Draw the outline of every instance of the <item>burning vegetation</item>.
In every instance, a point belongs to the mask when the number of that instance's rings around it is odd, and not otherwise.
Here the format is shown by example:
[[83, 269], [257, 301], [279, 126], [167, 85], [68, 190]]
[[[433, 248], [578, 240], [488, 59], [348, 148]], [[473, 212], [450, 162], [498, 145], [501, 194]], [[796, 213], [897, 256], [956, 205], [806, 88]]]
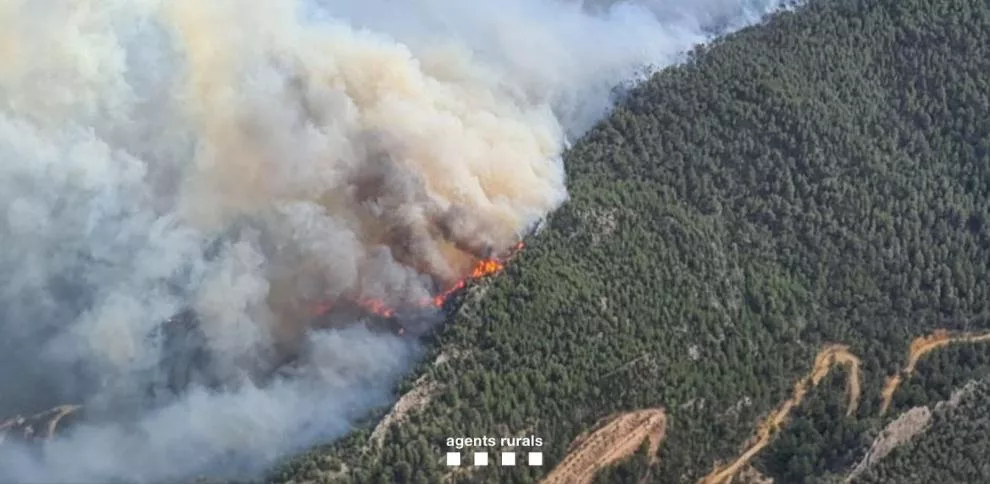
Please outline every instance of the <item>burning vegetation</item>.
[[[430, 297], [421, 299], [413, 304], [412, 310], [419, 310], [427, 308], [443, 309], [448, 300], [461, 290], [465, 288], [470, 281], [494, 275], [502, 271], [509, 259], [515, 256], [525, 246], [521, 240], [511, 248], [506, 255], [502, 257], [481, 259], [476, 262], [470, 272]], [[356, 305], [369, 314], [384, 318], [396, 318], [397, 312], [405, 308], [395, 308], [380, 299], [357, 297], [350, 298], [351, 304]], [[314, 304], [311, 310], [311, 315], [315, 317], [322, 317], [332, 312], [337, 304], [331, 300], [325, 300]]]
[[[466, 275], [440, 289], [432, 296], [403, 307], [392, 307], [383, 300], [357, 296], [348, 298], [328, 299], [317, 302], [311, 306], [309, 327], [316, 330], [332, 330], [355, 324], [363, 324], [373, 331], [392, 333], [401, 336], [418, 336], [422, 331], [406, 332], [409, 325], [416, 326], [416, 321], [425, 313], [432, 314], [449, 308], [450, 301], [473, 281], [496, 275], [504, 269], [506, 264], [524, 248], [524, 242], [514, 244], [503, 256], [479, 259]], [[151, 401], [178, 397], [193, 384], [216, 389], [222, 388], [225, 379], [211, 368], [213, 363], [200, 318], [192, 309], [186, 309], [158, 325], [153, 336], [162, 340], [165, 357], [162, 362], [166, 376], [165, 380], [148, 388], [147, 393]], [[5, 441], [38, 443], [49, 440], [81, 419], [78, 405], [61, 405], [27, 417], [18, 415], [0, 420], [0, 445]], [[286, 351], [271, 364], [256, 369], [252, 378], [256, 384], [264, 385], [277, 375], [289, 374], [305, 349], [296, 347]]]
[[[73, 432], [38, 456], [9, 444], [0, 449], [0, 480], [60, 482], [169, 482], [204, 473], [251, 474], [287, 452], [337, 438], [370, 409], [389, 401], [394, 385], [422, 353], [417, 339], [439, 323], [471, 281], [500, 272], [518, 240], [568, 198], [562, 154], [566, 143], [607, 107], [610, 90], [645, 61], [601, 55], [602, 70], [587, 67], [562, 77], [548, 54], [539, 77], [499, 54], [477, 55], [494, 44], [464, 33], [436, 43], [432, 26], [420, 35], [394, 25], [367, 25], [367, 2], [327, 5], [322, 2], [241, 2], [176, 0], [167, 2], [127, 1], [107, 7], [67, 1], [42, 12], [20, 1], [1, 11], [0, 47], [4, 57], [0, 89], [11, 101], [0, 108], [0, 144], [9, 148], [0, 164], [3, 245], [0, 260], [7, 286], [0, 293], [0, 368], [5, 368], [0, 415], [28, 414], [68, 402], [85, 408], [85, 431]], [[575, 23], [598, 26], [602, 19], [574, 10]], [[405, 13], [425, 26], [433, 22], [417, 7]], [[99, 464], [80, 456], [95, 449], [105, 458]], [[548, 2], [525, 16], [560, 7]], [[229, 439], [232, 427], [251, 438]], [[542, 26], [531, 32], [544, 39]]]

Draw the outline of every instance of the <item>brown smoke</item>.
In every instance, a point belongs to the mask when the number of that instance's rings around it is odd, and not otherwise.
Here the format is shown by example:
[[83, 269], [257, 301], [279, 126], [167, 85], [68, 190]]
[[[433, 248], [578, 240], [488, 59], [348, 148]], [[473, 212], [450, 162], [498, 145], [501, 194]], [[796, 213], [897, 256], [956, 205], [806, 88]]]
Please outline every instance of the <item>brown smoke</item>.
[[[444, 285], [462, 277], [475, 260], [512, 246], [526, 227], [560, 204], [566, 195], [558, 154], [563, 140], [559, 125], [546, 106], [523, 106], [499, 88], [500, 80], [473, 63], [465, 53], [442, 47], [417, 59], [405, 47], [343, 26], [315, 29], [300, 28], [290, 2], [276, 2], [246, 8], [240, 3], [181, 0], [168, 3], [165, 14], [187, 60], [182, 88], [184, 111], [202, 134], [193, 172], [187, 174], [183, 195], [184, 216], [205, 229], [223, 228], [236, 218], [266, 214], [284, 205], [306, 203], [343, 225], [357, 244], [344, 254], [302, 253], [300, 258], [347, 258], [340, 263], [356, 269], [325, 272], [319, 284], [336, 293], [355, 292], [396, 301], [423, 297], [422, 274]], [[312, 292], [298, 292], [294, 263], [270, 289], [279, 307], [294, 308], [293, 296]], [[298, 309], [288, 319], [296, 322]]]
[[[194, 474], [250, 475], [283, 454], [341, 435], [370, 408], [387, 403], [394, 383], [418, 356], [417, 341], [350, 325], [335, 331], [311, 331], [310, 305], [323, 301], [375, 301], [394, 307], [429, 304], [493, 256], [499, 257], [567, 197], [561, 155], [564, 145], [608, 112], [613, 88], [643, 72], [646, 64], [665, 64], [708, 35], [703, 23], [717, 11], [749, 21], [745, 8], [772, 0], [694, 0], [673, 6], [653, 0], [587, 2], [574, 0], [257, 0], [3, 0], [0, 8], [0, 275], [0, 415], [29, 415], [61, 403], [82, 404], [87, 422], [39, 452], [0, 446], [0, 482], [176, 482]], [[287, 355], [298, 356], [296, 371], [261, 381], [252, 377], [282, 363]]]

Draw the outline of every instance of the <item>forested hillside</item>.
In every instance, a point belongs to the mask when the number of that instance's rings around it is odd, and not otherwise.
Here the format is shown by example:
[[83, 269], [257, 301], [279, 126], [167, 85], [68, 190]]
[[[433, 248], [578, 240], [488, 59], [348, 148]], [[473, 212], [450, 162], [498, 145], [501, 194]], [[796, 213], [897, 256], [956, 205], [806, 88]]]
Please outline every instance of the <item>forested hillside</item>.
[[[807, 371], [816, 352], [826, 343], [844, 343], [862, 360], [863, 398], [853, 416], [845, 417], [843, 371], [837, 369], [806, 397], [784, 431], [753, 462], [760, 472], [781, 482], [813, 482], [842, 475], [859, 460], [880, 428], [906, 408], [942, 400], [969, 380], [990, 374], [990, 344], [958, 345], [930, 354], [898, 389], [889, 412], [880, 418], [880, 388], [903, 366], [909, 341], [935, 329], [979, 331], [990, 327], [990, 4], [985, 0], [815, 0], [698, 51], [686, 65], [665, 70], [629, 95], [615, 113], [576, 144], [566, 157], [572, 200], [557, 212], [505, 273], [468, 294], [460, 311], [430, 341], [431, 354], [400, 391], [429, 387], [432, 400], [378, 442], [369, 440], [371, 427], [327, 448], [317, 449], [273, 472], [276, 481], [340, 478], [353, 483], [438, 482], [449, 473], [442, 461], [446, 436], [535, 435], [544, 438], [545, 467], [489, 468], [446, 476], [457, 482], [535, 482], [562, 459], [572, 439], [608, 413], [650, 407], [666, 407], [669, 422], [656, 466], [636, 458], [600, 477], [603, 482], [655, 482], [693, 482], [739, 453], [762, 416], [790, 394], [792, 383]], [[926, 482], [980, 478], [946, 474], [930, 465], [935, 454], [915, 449], [894, 455], [895, 463], [876, 471], [874, 482], [900, 482], [901, 469], [926, 465]], [[927, 439], [943, 453], [954, 445], [986, 445], [986, 433], [966, 432], [984, 443], [952, 443], [950, 424]], [[985, 419], [989, 410], [970, 404], [971, 419]]]

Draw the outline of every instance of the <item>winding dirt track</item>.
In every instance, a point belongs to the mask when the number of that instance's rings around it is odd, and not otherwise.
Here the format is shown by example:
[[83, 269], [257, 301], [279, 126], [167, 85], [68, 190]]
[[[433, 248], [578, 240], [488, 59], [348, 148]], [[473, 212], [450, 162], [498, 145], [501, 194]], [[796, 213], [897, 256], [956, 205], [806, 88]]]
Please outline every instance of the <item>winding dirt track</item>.
[[651, 457], [655, 454], [664, 437], [666, 428], [666, 416], [663, 409], [655, 408], [630, 412], [607, 418], [604, 425], [589, 435], [587, 432], [577, 437], [571, 445], [569, 453], [555, 469], [541, 481], [541, 484], [586, 484], [592, 482], [596, 473], [602, 468], [633, 454], [638, 450], [644, 439], [649, 439], [649, 448]]
[[[861, 392], [860, 383], [860, 360], [848, 350], [847, 345], [826, 345], [816, 356], [814, 366], [807, 376], [795, 383], [792, 396], [771, 413], [758, 428], [754, 443], [730, 464], [719, 467], [699, 481], [699, 484], [728, 484], [750, 461], [758, 452], [768, 445], [771, 439], [785, 422], [790, 413], [803, 399], [810, 387], [816, 386], [836, 364], [846, 365], [849, 371], [846, 390], [848, 401], [847, 415], [852, 415], [856, 410]], [[915, 338], [909, 346], [907, 362], [905, 366], [897, 375], [889, 377], [881, 392], [882, 400], [880, 415], [885, 414], [901, 381], [912, 374], [918, 361], [932, 351], [956, 343], [969, 343], [990, 342], [990, 333], [965, 333], [953, 335], [946, 330], [938, 329], [927, 335]]]
[[846, 365], [848, 370], [846, 391], [848, 400], [847, 415], [851, 415], [857, 407], [860, 394], [860, 360], [848, 350], [846, 345], [831, 344], [824, 347], [816, 356], [813, 368], [807, 375], [794, 384], [792, 396], [777, 407], [758, 427], [754, 443], [732, 462], [724, 466], [718, 467], [700, 480], [698, 484], [727, 484], [766, 446], [786, 421], [790, 413], [803, 399], [810, 388], [818, 385], [835, 365]]
[[990, 341], [990, 333], [965, 333], [954, 335], [943, 329], [939, 329], [930, 334], [916, 338], [912, 341], [909, 347], [906, 365], [898, 374], [888, 378], [884, 387], [881, 392], [882, 400], [880, 415], [884, 415], [889, 408], [892, 398], [903, 379], [912, 376], [918, 361], [923, 357], [934, 350], [956, 343], [977, 343]]

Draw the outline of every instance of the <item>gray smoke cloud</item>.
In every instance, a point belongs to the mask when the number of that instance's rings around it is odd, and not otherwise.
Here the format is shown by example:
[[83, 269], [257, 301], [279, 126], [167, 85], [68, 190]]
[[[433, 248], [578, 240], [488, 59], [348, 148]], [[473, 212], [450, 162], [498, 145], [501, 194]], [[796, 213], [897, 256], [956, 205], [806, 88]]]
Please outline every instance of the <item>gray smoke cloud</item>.
[[[255, 475], [281, 456], [342, 435], [369, 408], [389, 403], [394, 383], [420, 354], [416, 341], [355, 326], [329, 331], [312, 328], [309, 310], [320, 301], [373, 297], [393, 307], [422, 300], [466, 273], [480, 259], [503, 251], [567, 198], [561, 154], [566, 145], [609, 111], [616, 88], [681, 59], [683, 51], [718, 34], [756, 21], [777, 4], [769, 0], [572, 1], [558, 0], [413, 0], [287, 0], [276, 2], [221, 0], [5, 0], [0, 12], [0, 274], [0, 415], [37, 412], [62, 403], [82, 404], [87, 418], [61, 437], [36, 448], [9, 442], [0, 445], [0, 480], [20, 482], [157, 482], [204, 474], [226, 477]], [[293, 370], [274, 371], [289, 360]]]

